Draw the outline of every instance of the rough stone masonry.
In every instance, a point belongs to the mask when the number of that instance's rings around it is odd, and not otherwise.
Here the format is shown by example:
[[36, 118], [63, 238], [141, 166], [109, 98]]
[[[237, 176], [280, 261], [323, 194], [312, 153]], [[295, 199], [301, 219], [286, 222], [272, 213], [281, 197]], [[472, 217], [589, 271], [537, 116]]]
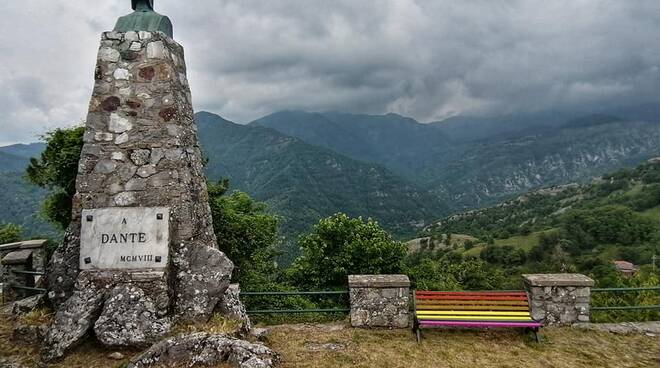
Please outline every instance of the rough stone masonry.
[[590, 313], [589, 307], [590, 303], [590, 291], [594, 284], [594, 280], [584, 275], [578, 274], [527, 274], [522, 277], [529, 296], [532, 318], [547, 325], [571, 325], [577, 322], [588, 322]]
[[[150, 345], [168, 332], [173, 321], [204, 322], [208, 320], [228, 287], [233, 267], [232, 263], [218, 248], [213, 230], [201, 155], [196, 132], [183, 48], [162, 32], [107, 32], [103, 34], [94, 75], [95, 83], [87, 118], [74, 200], [73, 220], [62, 244], [55, 253], [48, 270], [49, 298], [58, 311], [46, 338], [43, 353], [45, 361], [60, 357], [92, 329], [99, 340], [109, 346]], [[169, 207], [169, 265], [159, 270], [143, 269], [139, 271], [80, 269], [80, 246], [81, 222], [90, 220], [82, 217], [83, 209]]]
[[410, 322], [409, 309], [410, 279], [405, 275], [350, 275], [348, 279], [351, 308], [350, 312], [351, 326], [356, 327], [374, 327], [407, 328]]

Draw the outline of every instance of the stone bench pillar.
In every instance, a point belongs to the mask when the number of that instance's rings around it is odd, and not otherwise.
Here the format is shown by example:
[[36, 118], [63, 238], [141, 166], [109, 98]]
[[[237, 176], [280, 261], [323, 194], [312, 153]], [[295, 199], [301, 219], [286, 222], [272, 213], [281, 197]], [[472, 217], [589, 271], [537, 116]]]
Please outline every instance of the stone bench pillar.
[[528, 274], [523, 276], [525, 287], [529, 294], [531, 313], [533, 318], [547, 325], [570, 325], [577, 322], [589, 322], [589, 308], [591, 288], [594, 284], [594, 280], [584, 275], [578, 274]]
[[409, 305], [410, 279], [405, 275], [349, 275], [349, 281], [351, 326], [356, 327], [372, 327], [405, 328], [409, 327]]
[[13, 289], [13, 286], [19, 286], [34, 287], [34, 275], [17, 274], [16, 271], [32, 271], [33, 251], [29, 249], [21, 249], [9, 253], [2, 258], [1, 262], [3, 269], [3, 297], [5, 301], [11, 301], [20, 299], [27, 296], [27, 292]]

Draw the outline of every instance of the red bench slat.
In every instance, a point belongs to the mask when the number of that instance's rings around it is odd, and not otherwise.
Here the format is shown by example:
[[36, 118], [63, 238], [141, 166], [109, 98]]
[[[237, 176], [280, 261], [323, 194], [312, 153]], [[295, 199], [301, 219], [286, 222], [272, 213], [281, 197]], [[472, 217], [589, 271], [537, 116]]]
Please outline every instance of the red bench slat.
[[495, 296], [526, 296], [526, 292], [468, 292], [470, 291], [462, 292], [444, 292], [422, 291], [416, 291], [416, 295], [472, 295]]
[[454, 295], [441, 296], [440, 294], [435, 296], [417, 296], [416, 299], [423, 300], [527, 300], [527, 296], [475, 296], [477, 295], [472, 296], [468, 295], [464, 296]]

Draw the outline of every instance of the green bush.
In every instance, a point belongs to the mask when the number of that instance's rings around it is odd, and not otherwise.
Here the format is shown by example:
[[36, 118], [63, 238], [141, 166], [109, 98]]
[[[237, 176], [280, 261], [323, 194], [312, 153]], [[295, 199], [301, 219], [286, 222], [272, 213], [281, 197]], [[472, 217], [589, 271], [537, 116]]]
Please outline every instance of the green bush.
[[327, 218], [320, 220], [311, 233], [301, 236], [299, 243], [302, 253], [288, 270], [288, 274], [294, 285], [312, 290], [318, 290], [342, 288], [346, 287], [348, 274], [383, 274], [400, 273], [407, 250], [406, 246], [400, 242], [396, 241], [372, 219], [351, 218], [344, 214], [340, 213]]
[[5, 244], [17, 242], [21, 241], [21, 237], [22, 229], [18, 226], [14, 224], [8, 223], [10, 224], [5, 224], [0, 226], [0, 245]]
[[571, 251], [576, 254], [581, 250], [593, 248], [598, 243], [618, 244], [629, 245], [650, 240], [656, 225], [650, 220], [634, 212], [629, 208], [621, 206], [611, 205], [585, 210], [574, 210], [565, 215], [562, 223], [567, 238], [571, 240], [575, 246]]
[[66, 129], [57, 129], [46, 134], [43, 138], [47, 146], [39, 159], [32, 158], [26, 171], [28, 180], [38, 186], [54, 191], [43, 203], [43, 213], [52, 223], [64, 229], [68, 226], [71, 220], [72, 199], [76, 191], [76, 179], [83, 142], [84, 127]]

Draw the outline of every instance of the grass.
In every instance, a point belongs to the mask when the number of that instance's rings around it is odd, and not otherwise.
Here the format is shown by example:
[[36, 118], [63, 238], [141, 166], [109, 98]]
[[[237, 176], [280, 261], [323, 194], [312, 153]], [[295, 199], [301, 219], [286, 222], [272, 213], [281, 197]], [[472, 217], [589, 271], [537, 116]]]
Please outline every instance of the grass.
[[[516, 331], [425, 330], [422, 344], [416, 344], [410, 330], [369, 330], [345, 328], [337, 331], [311, 327], [282, 326], [274, 328], [268, 339], [270, 347], [282, 354], [285, 368], [320, 368], [361, 367], [402, 368], [406, 367], [433, 368], [450, 367], [454, 368], [529, 367], [557, 368], [604, 367], [657, 367], [660, 362], [660, 338], [640, 335], [621, 336], [607, 333], [580, 331], [569, 328], [547, 328], [542, 331], [545, 341], [540, 344], [534, 343], [528, 336]], [[334, 351], [307, 351], [305, 344], [322, 344], [327, 343], [344, 345], [346, 350]]]
[[[140, 349], [109, 349], [92, 339], [89, 339], [70, 353], [61, 362], [47, 366], [53, 368], [123, 368], [133, 356], [139, 355]], [[7, 316], [0, 314], [0, 358], [10, 356], [18, 359], [18, 362], [28, 367], [36, 367], [39, 363], [39, 347], [14, 343], [11, 339], [13, 322]], [[203, 325], [199, 324], [182, 326], [177, 326], [170, 335], [176, 335], [182, 333], [207, 332], [221, 334], [229, 334], [236, 329], [236, 322], [227, 320], [216, 314], [208, 323]], [[20, 317], [20, 323], [31, 325], [47, 324], [53, 315], [44, 310], [36, 310]], [[120, 361], [112, 360], [106, 357], [112, 352], [120, 352], [126, 357]], [[218, 366], [217, 368], [223, 368], [226, 366]]]
[[[495, 239], [495, 245], [502, 246], [507, 245], [512, 246], [516, 248], [522, 249], [528, 252], [535, 246], [539, 244], [539, 241], [541, 234], [556, 231], [556, 229], [550, 229], [531, 233], [529, 235], [525, 235], [513, 236], [509, 238], [505, 239]], [[480, 243], [474, 247], [464, 252], [464, 255], [475, 256], [479, 256], [480, 252], [486, 247], [486, 243]]]
[[[81, 368], [85, 367], [106, 368], [118, 368], [123, 366], [127, 362], [129, 357], [138, 354], [136, 350], [117, 349], [111, 350], [104, 348], [101, 344], [89, 341], [83, 344], [77, 348], [61, 362], [48, 366], [54, 368]], [[35, 367], [39, 366], [39, 347], [20, 343], [15, 343], [11, 340], [12, 330], [12, 321], [6, 316], [0, 314], [0, 358], [5, 357], [11, 357], [15, 359], [26, 367]], [[49, 317], [48, 313], [40, 311], [36, 311], [22, 317], [22, 322], [29, 324], [35, 324], [46, 322]], [[127, 357], [122, 361], [114, 361], [107, 358], [107, 355], [118, 350]]]
[[[657, 367], [660, 362], [660, 338], [641, 335], [617, 335], [599, 332], [575, 330], [568, 328], [548, 328], [541, 331], [545, 341], [540, 344], [535, 343], [529, 336], [518, 331], [472, 330], [424, 330], [422, 344], [416, 343], [410, 330], [383, 330], [352, 329], [345, 323], [314, 325], [285, 325], [272, 327], [267, 339], [267, 345], [282, 355], [283, 361], [282, 368], [323, 368], [360, 367], [405, 368], [409, 367], [428, 368], [450, 367], [455, 368], [534, 367], [553, 368], [620, 367]], [[116, 350], [109, 350], [96, 343], [89, 341], [75, 349], [62, 361], [48, 367], [57, 368], [121, 368], [133, 356], [138, 355], [138, 350], [119, 350], [127, 357], [122, 361], [113, 361], [107, 358], [108, 354]], [[11, 332], [10, 321], [0, 316], [0, 357], [9, 356], [16, 358], [27, 367], [38, 366], [38, 347], [15, 344], [10, 339]], [[230, 326], [220, 319], [214, 319], [209, 325], [189, 327], [184, 330], [211, 330], [220, 333]], [[310, 349], [329, 343], [340, 346], [339, 350]], [[210, 368], [230, 367], [226, 364]]]

